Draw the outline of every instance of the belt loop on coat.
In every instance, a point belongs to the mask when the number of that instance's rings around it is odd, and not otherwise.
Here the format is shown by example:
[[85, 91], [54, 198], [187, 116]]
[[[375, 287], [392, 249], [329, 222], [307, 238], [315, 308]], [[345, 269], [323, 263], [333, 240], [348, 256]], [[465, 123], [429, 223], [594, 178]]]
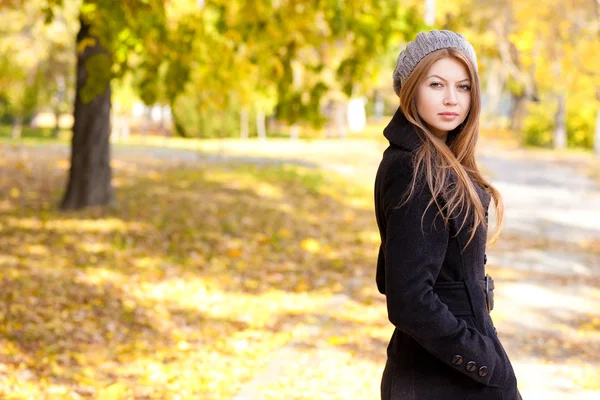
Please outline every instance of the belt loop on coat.
[[491, 313], [494, 307], [494, 282], [491, 276], [487, 274], [486, 274], [482, 283], [483, 290], [485, 294], [488, 313]]

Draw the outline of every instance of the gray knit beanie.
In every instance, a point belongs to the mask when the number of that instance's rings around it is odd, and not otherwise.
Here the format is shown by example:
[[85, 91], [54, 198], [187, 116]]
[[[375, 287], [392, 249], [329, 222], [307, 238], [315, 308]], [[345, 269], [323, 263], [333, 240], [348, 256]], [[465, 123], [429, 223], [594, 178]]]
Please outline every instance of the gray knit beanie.
[[404, 50], [399, 54], [396, 67], [393, 73], [393, 85], [395, 93], [399, 96], [400, 89], [422, 58], [434, 51], [446, 48], [453, 48], [463, 52], [472, 63], [477, 71], [477, 67], [478, 69], [475, 51], [472, 45], [460, 34], [447, 30], [432, 30], [428, 32], [422, 32], [417, 35], [414, 41], [409, 42]]

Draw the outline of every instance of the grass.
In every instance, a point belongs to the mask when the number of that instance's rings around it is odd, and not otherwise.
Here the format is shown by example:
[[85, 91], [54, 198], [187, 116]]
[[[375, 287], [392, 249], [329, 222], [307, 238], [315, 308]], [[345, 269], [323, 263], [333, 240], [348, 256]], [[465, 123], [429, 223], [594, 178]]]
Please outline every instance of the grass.
[[23, 127], [20, 139], [12, 139], [11, 129], [12, 129], [10, 125], [0, 125], [0, 143], [8, 144], [13, 143], [21, 143], [29, 145], [33, 145], [46, 144], [56, 142], [62, 143], [67, 142], [70, 135], [70, 131], [64, 129], [59, 132], [59, 138], [54, 137], [52, 128], [45, 128]]

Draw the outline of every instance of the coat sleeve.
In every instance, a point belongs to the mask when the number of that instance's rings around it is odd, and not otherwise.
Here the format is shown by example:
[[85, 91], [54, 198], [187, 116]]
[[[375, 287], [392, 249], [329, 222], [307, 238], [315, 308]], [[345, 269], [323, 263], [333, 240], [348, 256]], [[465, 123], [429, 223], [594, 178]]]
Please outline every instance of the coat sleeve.
[[[488, 386], [498, 387], [503, 379], [503, 360], [496, 349], [492, 339], [467, 326], [464, 320], [456, 318], [433, 291], [433, 287], [444, 260], [449, 241], [449, 232], [434, 202], [424, 213], [431, 198], [431, 192], [426, 188], [416, 189], [408, 203], [399, 208], [394, 207], [400, 200], [397, 196], [393, 196], [386, 211], [386, 244], [383, 250], [385, 262], [385, 289], [389, 321], [400, 330], [411, 336], [428, 351], [450, 367], [476, 381]], [[401, 174], [395, 178], [390, 191], [397, 193], [410, 184], [411, 178]], [[472, 371], [468, 371], [466, 367], [470, 361], [474, 361], [477, 367]], [[479, 369], [483, 366], [487, 366], [487, 375], [480, 376]]]

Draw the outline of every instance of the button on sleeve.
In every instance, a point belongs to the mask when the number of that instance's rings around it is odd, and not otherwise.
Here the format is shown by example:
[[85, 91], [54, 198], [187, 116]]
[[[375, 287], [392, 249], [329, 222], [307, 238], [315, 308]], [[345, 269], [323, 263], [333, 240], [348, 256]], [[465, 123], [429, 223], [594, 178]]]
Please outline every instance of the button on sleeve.
[[477, 366], [475, 362], [474, 361], [470, 361], [466, 364], [465, 369], [469, 372], [474, 372], [477, 368]]
[[461, 365], [463, 361], [463, 357], [460, 355], [456, 355], [452, 357], [452, 361], [451, 361], [453, 365], [457, 366]]

